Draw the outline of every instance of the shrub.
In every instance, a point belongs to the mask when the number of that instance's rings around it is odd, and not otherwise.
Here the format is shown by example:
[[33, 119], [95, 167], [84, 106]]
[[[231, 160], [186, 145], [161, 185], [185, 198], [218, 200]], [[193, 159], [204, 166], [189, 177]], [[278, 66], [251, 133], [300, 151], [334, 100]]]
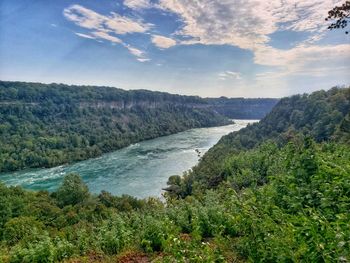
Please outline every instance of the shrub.
[[56, 197], [60, 206], [62, 207], [68, 205], [75, 205], [83, 202], [87, 200], [90, 194], [88, 188], [79, 175], [75, 174], [70, 174], [66, 175], [62, 184], [58, 189], [56, 193]]
[[35, 235], [42, 234], [44, 226], [41, 222], [36, 221], [36, 219], [32, 217], [28, 217], [22, 216], [20, 217], [10, 219], [6, 224], [5, 223], [3, 236], [6, 241], [9, 245], [13, 245], [17, 243], [23, 239], [29, 241], [28, 239], [34, 239]]

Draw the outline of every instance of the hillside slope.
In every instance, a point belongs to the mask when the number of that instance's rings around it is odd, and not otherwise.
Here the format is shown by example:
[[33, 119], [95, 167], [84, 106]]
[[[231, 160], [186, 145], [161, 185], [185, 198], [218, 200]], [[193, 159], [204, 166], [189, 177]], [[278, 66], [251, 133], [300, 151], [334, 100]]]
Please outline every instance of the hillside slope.
[[318, 91], [311, 94], [297, 95], [281, 99], [268, 115], [259, 122], [248, 126], [240, 131], [231, 133], [221, 138], [219, 142], [204, 155], [198, 165], [193, 168], [186, 178], [182, 195], [186, 195], [192, 193], [192, 188], [194, 183], [199, 187], [209, 188], [214, 187], [221, 183], [226, 176], [223, 167], [226, 159], [232, 155], [238, 153], [243, 150], [252, 149], [264, 142], [271, 140], [275, 142], [280, 146], [284, 145], [294, 137], [300, 134], [312, 137], [316, 142], [320, 142], [332, 140], [346, 143], [350, 142], [350, 88], [338, 89], [340, 88], [334, 88], [327, 91]]
[[277, 103], [278, 103], [279, 99], [267, 98], [231, 98], [222, 97], [218, 98], [206, 98], [205, 100], [210, 104], [212, 109], [223, 115], [233, 119], [261, 119], [266, 116]]
[[[327, 92], [318, 92], [310, 95], [296, 96], [284, 99], [259, 125], [253, 125], [242, 131], [228, 135], [214, 149], [223, 156], [211, 156], [211, 163], [205, 162], [207, 169], [185, 174], [183, 178], [176, 176], [169, 177], [169, 185], [174, 187], [166, 196], [166, 204], [154, 198], [141, 200], [128, 196], [117, 197], [103, 191], [98, 195], [91, 194], [81, 178], [75, 174], [67, 175], [56, 192], [50, 193], [44, 191], [34, 192], [24, 190], [20, 187], [7, 187], [0, 183], [0, 262], [178, 262], [350, 262], [350, 170], [349, 89], [334, 89]], [[335, 112], [334, 116], [341, 114], [341, 118], [332, 118], [322, 122], [327, 128], [326, 136], [319, 132], [317, 123], [327, 116], [326, 112]], [[245, 145], [238, 139], [243, 136], [264, 129], [261, 137], [252, 137], [254, 144]], [[294, 120], [288, 117], [296, 110], [301, 111], [301, 118]], [[221, 176], [215, 185], [210, 185], [217, 176], [217, 171]], [[201, 177], [199, 171], [207, 171], [208, 178]], [[296, 120], [306, 122], [295, 129]], [[197, 169], [203, 169], [203, 160]], [[278, 126], [279, 122], [286, 124]], [[236, 147], [234, 151], [227, 150]]]
[[98, 156], [104, 153], [118, 149], [139, 141], [171, 134], [192, 128], [224, 125], [230, 123], [228, 119], [207, 107], [207, 103], [199, 97], [174, 95], [166, 93], [146, 91], [147, 90], [127, 91], [113, 88], [103, 87], [71, 86], [60, 84], [52, 84], [48, 85], [36, 83], [10, 82], [0, 82], [0, 171], [9, 171], [22, 169], [30, 167], [49, 167]]
[[[33, 167], [50, 167], [98, 156], [104, 153], [119, 149], [133, 143], [186, 130], [192, 128], [218, 126], [230, 123], [229, 118], [235, 117], [254, 118], [265, 115], [272, 107], [274, 100], [264, 99], [253, 99], [249, 100], [241, 99], [228, 99], [230, 103], [223, 105], [222, 100], [209, 99], [203, 99], [197, 96], [184, 96], [144, 90], [137, 90], [127, 91], [120, 89], [108, 87], [82, 86], [72, 86], [61, 84], [49, 84], [0, 81], [0, 172], [11, 171]], [[234, 114], [227, 109], [232, 106]]]

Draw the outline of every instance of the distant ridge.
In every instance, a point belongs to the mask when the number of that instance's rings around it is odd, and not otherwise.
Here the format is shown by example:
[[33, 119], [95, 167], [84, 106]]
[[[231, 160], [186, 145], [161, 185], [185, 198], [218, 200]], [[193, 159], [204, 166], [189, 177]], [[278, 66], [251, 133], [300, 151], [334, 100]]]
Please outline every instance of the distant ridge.
[[56, 84], [47, 84], [23, 82], [0, 81], [0, 172], [11, 171], [28, 168], [51, 167], [99, 156], [104, 153], [110, 152], [140, 141], [171, 134], [193, 128], [218, 126], [232, 123], [228, 118], [244, 118], [251, 119], [263, 117], [274, 104], [276, 100], [262, 99], [252, 100], [240, 99], [204, 99], [197, 96], [185, 96], [146, 90], [125, 90], [109, 87], [83, 86]]

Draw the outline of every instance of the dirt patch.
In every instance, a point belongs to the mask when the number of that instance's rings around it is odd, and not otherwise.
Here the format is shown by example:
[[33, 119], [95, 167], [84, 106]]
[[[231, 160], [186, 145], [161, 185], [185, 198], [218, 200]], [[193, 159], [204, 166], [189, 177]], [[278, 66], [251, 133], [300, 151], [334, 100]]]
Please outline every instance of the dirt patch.
[[110, 262], [106, 257], [96, 252], [89, 252], [86, 256], [74, 259], [71, 259], [63, 262], [70, 263], [95, 263]]
[[192, 240], [190, 239], [192, 239], [190, 235], [185, 233], [181, 233], [183, 234], [180, 234], [180, 239], [183, 241], [188, 241], [188, 242]]
[[151, 262], [148, 257], [144, 254], [139, 252], [128, 252], [118, 257], [116, 262], [121, 263], [149, 263]]

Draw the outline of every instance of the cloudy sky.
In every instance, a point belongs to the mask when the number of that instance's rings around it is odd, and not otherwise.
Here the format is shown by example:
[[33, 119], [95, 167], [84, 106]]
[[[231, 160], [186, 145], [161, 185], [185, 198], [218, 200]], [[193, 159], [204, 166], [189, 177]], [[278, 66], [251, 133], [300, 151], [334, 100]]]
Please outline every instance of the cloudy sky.
[[215, 97], [219, 96], [238, 97], [276, 97], [328, 88], [337, 85], [350, 85], [350, 36], [341, 31], [328, 31], [325, 19], [328, 10], [344, 1], [324, 0], [145, 0], [87, 0], [81, 1], [59, 0], [0, 0], [0, 79], [42, 82], [49, 83], [54, 82], [72, 84], [106, 85], [127, 89], [150, 89], [182, 94]]

